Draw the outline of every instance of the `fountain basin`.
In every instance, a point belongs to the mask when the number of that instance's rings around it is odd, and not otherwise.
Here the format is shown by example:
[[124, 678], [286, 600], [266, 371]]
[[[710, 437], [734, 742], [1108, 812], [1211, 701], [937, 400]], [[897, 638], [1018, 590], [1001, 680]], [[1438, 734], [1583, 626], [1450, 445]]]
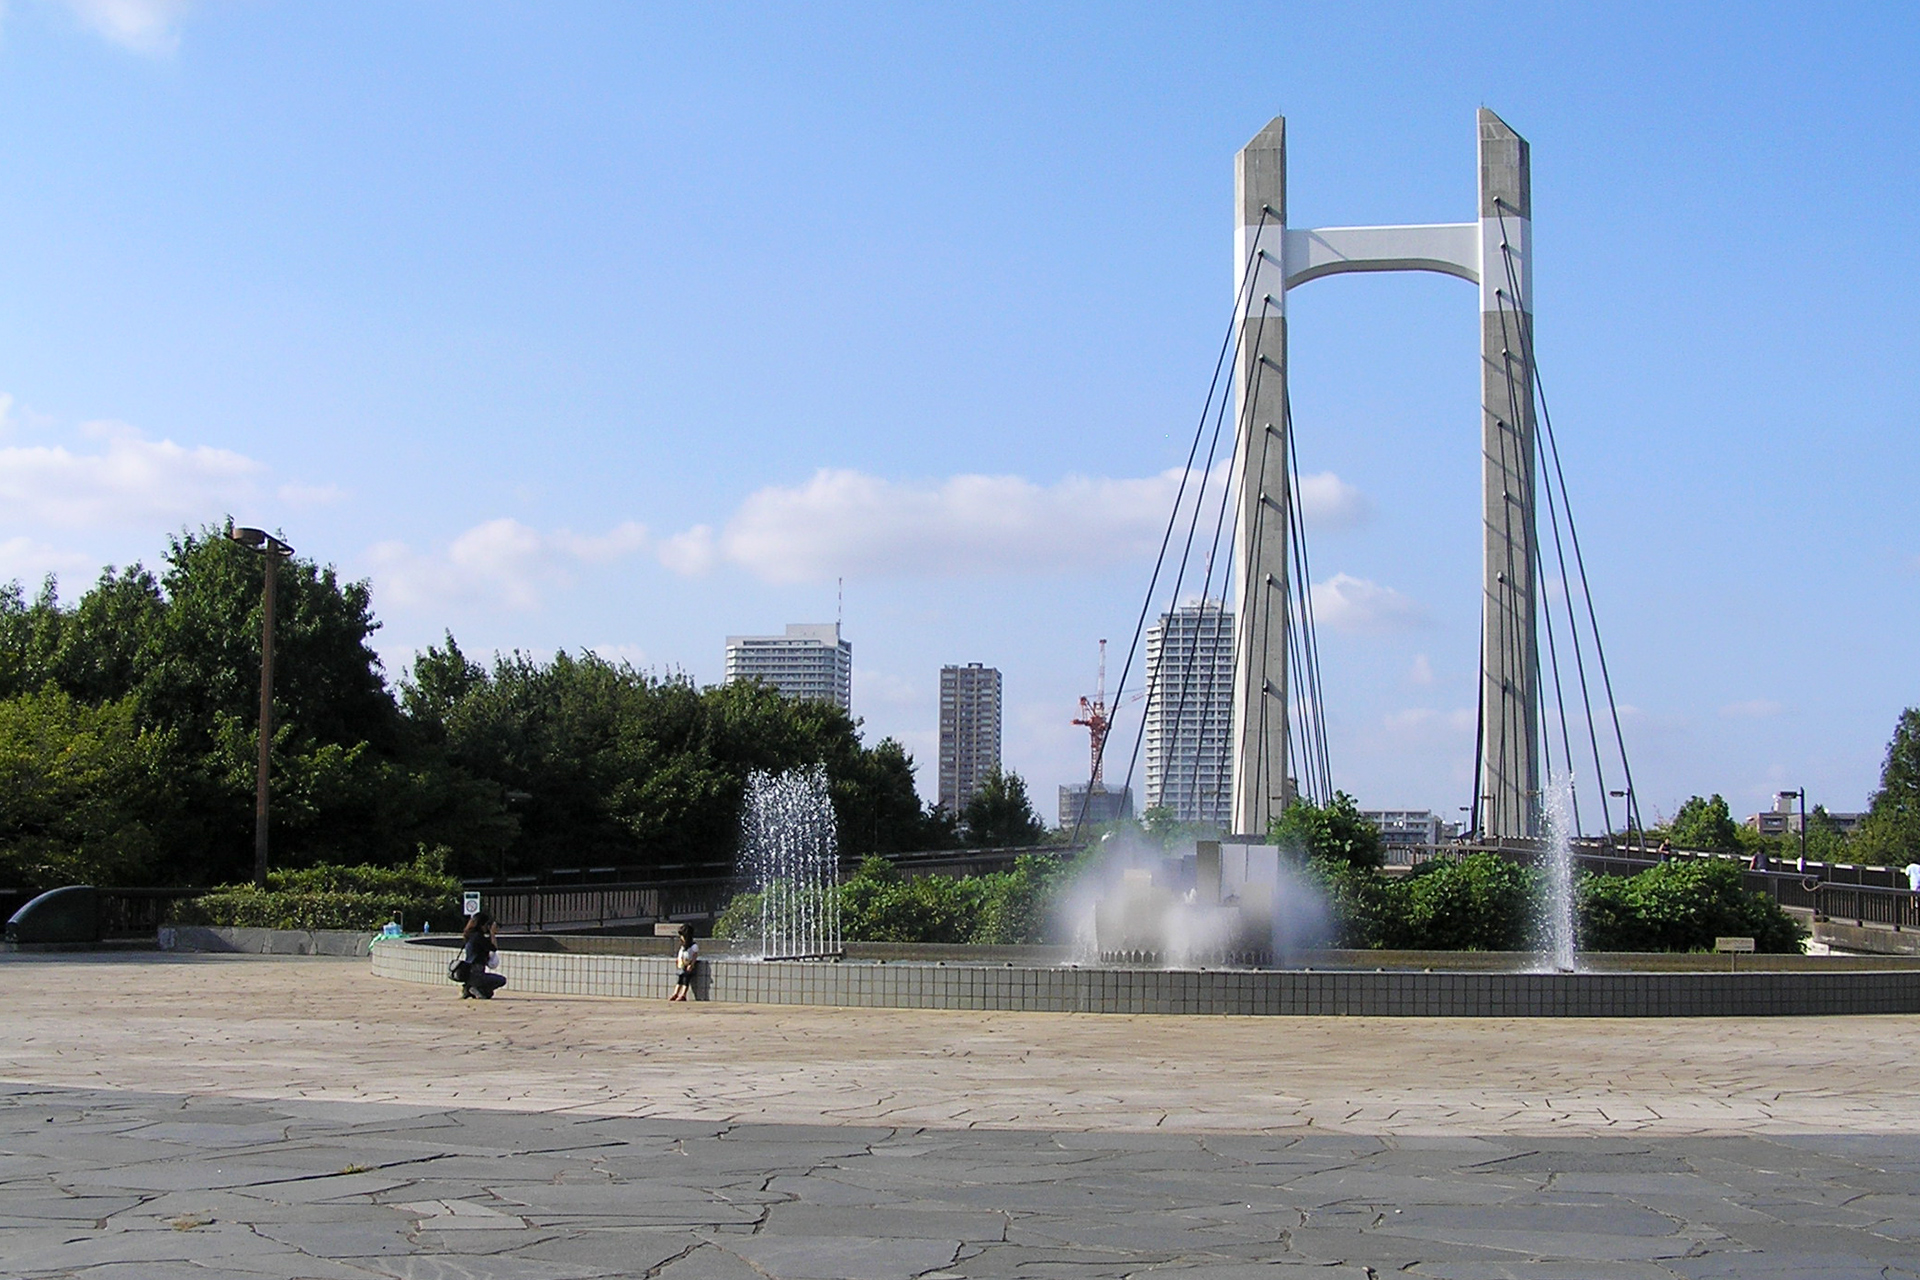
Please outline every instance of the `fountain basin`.
[[[769, 962], [729, 956], [724, 947], [705, 946], [695, 996], [715, 1002], [1023, 1012], [1266, 1016], [1551, 1017], [1791, 1016], [1920, 1012], [1920, 964], [1908, 958], [1854, 957], [1583, 956], [1580, 973], [1546, 973], [1476, 967], [1487, 960], [1514, 967], [1533, 958], [1513, 954], [1324, 952], [1305, 958], [1307, 967], [1282, 969], [1182, 969], [1091, 966], [966, 956], [973, 948], [940, 948], [954, 957], [860, 958], [858, 943], [843, 962]], [[502, 969], [511, 991], [663, 999], [673, 987], [673, 960], [639, 945], [653, 940], [549, 937], [501, 939]], [[376, 940], [371, 953], [375, 976], [444, 986], [448, 951], [457, 938]], [[999, 953], [1052, 949], [1002, 948]]]

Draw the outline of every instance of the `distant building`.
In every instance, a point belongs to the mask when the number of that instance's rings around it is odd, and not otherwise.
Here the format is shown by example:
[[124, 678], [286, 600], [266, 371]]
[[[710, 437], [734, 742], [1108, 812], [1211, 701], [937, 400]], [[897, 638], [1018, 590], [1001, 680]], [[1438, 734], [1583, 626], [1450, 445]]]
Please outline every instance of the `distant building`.
[[1389, 861], [1393, 861], [1391, 851], [1397, 849], [1439, 845], [1454, 839], [1459, 833], [1459, 824], [1442, 819], [1430, 811], [1362, 810], [1360, 816], [1376, 825], [1380, 832], [1383, 846], [1389, 851]]
[[940, 720], [938, 806], [953, 814], [961, 813], [991, 771], [1000, 768], [1002, 731], [1002, 678], [999, 670], [974, 663], [942, 667], [940, 678]]
[[[1747, 816], [1745, 826], [1763, 835], [1776, 836], [1800, 833], [1803, 817], [1798, 811], [1798, 792], [1777, 797], [1771, 810]], [[1851, 836], [1868, 815], [1864, 812], [1837, 812], [1827, 811], [1825, 815], [1841, 834]]]
[[1058, 789], [1058, 826], [1070, 833], [1077, 825], [1088, 827], [1132, 817], [1133, 811], [1130, 789], [1125, 787], [1112, 791], [1100, 783], [1089, 798], [1087, 783], [1062, 785]]
[[851, 643], [841, 638], [839, 624], [788, 624], [782, 636], [727, 636], [725, 656], [725, 681], [758, 680], [769, 685], [788, 698], [828, 701], [844, 710], [851, 711]]
[[1145, 803], [1148, 808], [1166, 807], [1182, 822], [1207, 822], [1227, 830], [1231, 819], [1231, 692], [1233, 677], [1234, 615], [1219, 602], [1205, 599], [1162, 615], [1147, 634], [1145, 753]]

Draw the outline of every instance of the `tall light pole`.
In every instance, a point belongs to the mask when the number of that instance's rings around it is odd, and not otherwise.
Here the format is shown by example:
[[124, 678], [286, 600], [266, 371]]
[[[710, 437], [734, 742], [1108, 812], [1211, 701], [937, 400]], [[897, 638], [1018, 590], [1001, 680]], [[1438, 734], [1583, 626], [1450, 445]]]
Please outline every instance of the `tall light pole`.
[[[1625, 790], [1610, 790], [1608, 794], [1614, 798], [1619, 798], [1625, 801], [1624, 807], [1625, 833], [1628, 842], [1632, 841], [1635, 832], [1633, 802], [1633, 793], [1630, 788]], [[1643, 832], [1638, 847], [1644, 853], [1644, 834]]]
[[293, 554], [293, 548], [259, 528], [242, 527], [229, 529], [229, 538], [265, 556], [265, 581], [263, 601], [261, 679], [256, 794], [254, 884], [264, 890], [267, 884], [270, 750], [272, 738], [272, 695], [277, 564]]

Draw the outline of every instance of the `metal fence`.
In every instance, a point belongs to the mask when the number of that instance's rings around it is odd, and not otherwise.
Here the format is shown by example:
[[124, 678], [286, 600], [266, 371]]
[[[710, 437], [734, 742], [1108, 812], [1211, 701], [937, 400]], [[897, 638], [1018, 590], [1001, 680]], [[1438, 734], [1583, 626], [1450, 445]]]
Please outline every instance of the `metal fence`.
[[1920, 895], [1910, 890], [1834, 884], [1820, 884], [1811, 893], [1816, 915], [1835, 921], [1851, 921], [1857, 925], [1875, 925], [1902, 930], [1920, 927]]
[[710, 918], [718, 914], [737, 890], [732, 880], [702, 879], [631, 884], [560, 886], [524, 886], [501, 889], [479, 886], [482, 909], [491, 914], [503, 931], [536, 932], [563, 930], [631, 928], [662, 920]]

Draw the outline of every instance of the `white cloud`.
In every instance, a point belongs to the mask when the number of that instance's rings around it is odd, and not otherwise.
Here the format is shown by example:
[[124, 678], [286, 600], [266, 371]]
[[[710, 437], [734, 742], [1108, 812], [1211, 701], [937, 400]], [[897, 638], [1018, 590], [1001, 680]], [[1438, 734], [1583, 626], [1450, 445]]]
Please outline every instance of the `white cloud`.
[[481, 599], [521, 610], [540, 606], [548, 589], [570, 584], [570, 569], [586, 563], [604, 563], [642, 549], [649, 541], [644, 527], [628, 521], [601, 535], [579, 535], [565, 530], [543, 533], [511, 518], [499, 518], [469, 528], [441, 550], [420, 554], [399, 541], [377, 544], [369, 552], [382, 593], [400, 606], [426, 605], [461, 599]]
[[857, 671], [855, 695], [859, 701], [898, 707], [916, 707], [922, 702], [919, 686], [906, 678], [872, 668], [864, 668]]
[[1354, 527], [1364, 522], [1371, 510], [1370, 505], [1362, 491], [1341, 479], [1332, 471], [1301, 477], [1298, 488], [1301, 514], [1310, 530], [1336, 530]]
[[1408, 630], [1424, 625], [1427, 620], [1426, 610], [1415, 601], [1392, 588], [1339, 572], [1332, 579], [1312, 585], [1312, 601], [1316, 622], [1335, 630], [1349, 632], [1387, 632]]
[[98, 452], [75, 452], [62, 445], [0, 446], [0, 522], [13, 525], [49, 525], [74, 528], [107, 525], [139, 527], [213, 519], [252, 498], [266, 466], [239, 453], [206, 446], [184, 447], [170, 440], [150, 441], [122, 423], [94, 423], [82, 428], [84, 435], [106, 442]]
[[1476, 724], [1477, 712], [1472, 708], [1462, 708], [1449, 711], [1415, 707], [1390, 713], [1384, 718], [1383, 725], [1389, 737], [1400, 742], [1450, 743], [1464, 735], [1471, 736]]
[[[937, 482], [898, 482], [847, 469], [821, 469], [803, 486], [769, 486], [749, 496], [720, 530], [701, 524], [672, 536], [657, 548], [662, 563], [677, 572], [696, 576], [728, 563], [772, 583], [825, 581], [840, 575], [939, 578], [1015, 573], [1040, 575], [1089, 570], [1155, 552], [1182, 483], [1179, 469], [1140, 479], [1072, 477], [1044, 486], [1018, 476], [957, 475]], [[1302, 480], [1302, 514], [1316, 526], [1337, 527], [1361, 519], [1365, 504], [1360, 492], [1329, 472]], [[1224, 467], [1209, 479], [1208, 513], [1223, 475]]]
[[588, 651], [606, 662], [617, 665], [624, 663], [635, 668], [644, 668], [647, 662], [647, 654], [640, 646], [624, 643], [600, 644], [587, 646]]
[[100, 568], [93, 558], [82, 553], [66, 550], [23, 536], [0, 540], [0, 584], [18, 581], [31, 593], [46, 575], [93, 574]]
[[1408, 679], [1413, 684], [1421, 686], [1429, 686], [1434, 683], [1435, 677], [1431, 662], [1425, 653], [1415, 654], [1409, 673]]
[[1764, 698], [1731, 703], [1721, 707], [1719, 713], [1723, 718], [1738, 719], [1763, 719], [1779, 715], [1784, 709], [1781, 703]]
[[179, 46], [179, 26], [192, 6], [191, 0], [63, 0], [66, 6], [87, 26], [106, 39], [134, 52], [152, 56], [172, 54]]
[[311, 485], [289, 483], [278, 486], [276, 495], [282, 504], [291, 508], [303, 510], [330, 505], [344, 500], [349, 496], [344, 489], [331, 484]]

